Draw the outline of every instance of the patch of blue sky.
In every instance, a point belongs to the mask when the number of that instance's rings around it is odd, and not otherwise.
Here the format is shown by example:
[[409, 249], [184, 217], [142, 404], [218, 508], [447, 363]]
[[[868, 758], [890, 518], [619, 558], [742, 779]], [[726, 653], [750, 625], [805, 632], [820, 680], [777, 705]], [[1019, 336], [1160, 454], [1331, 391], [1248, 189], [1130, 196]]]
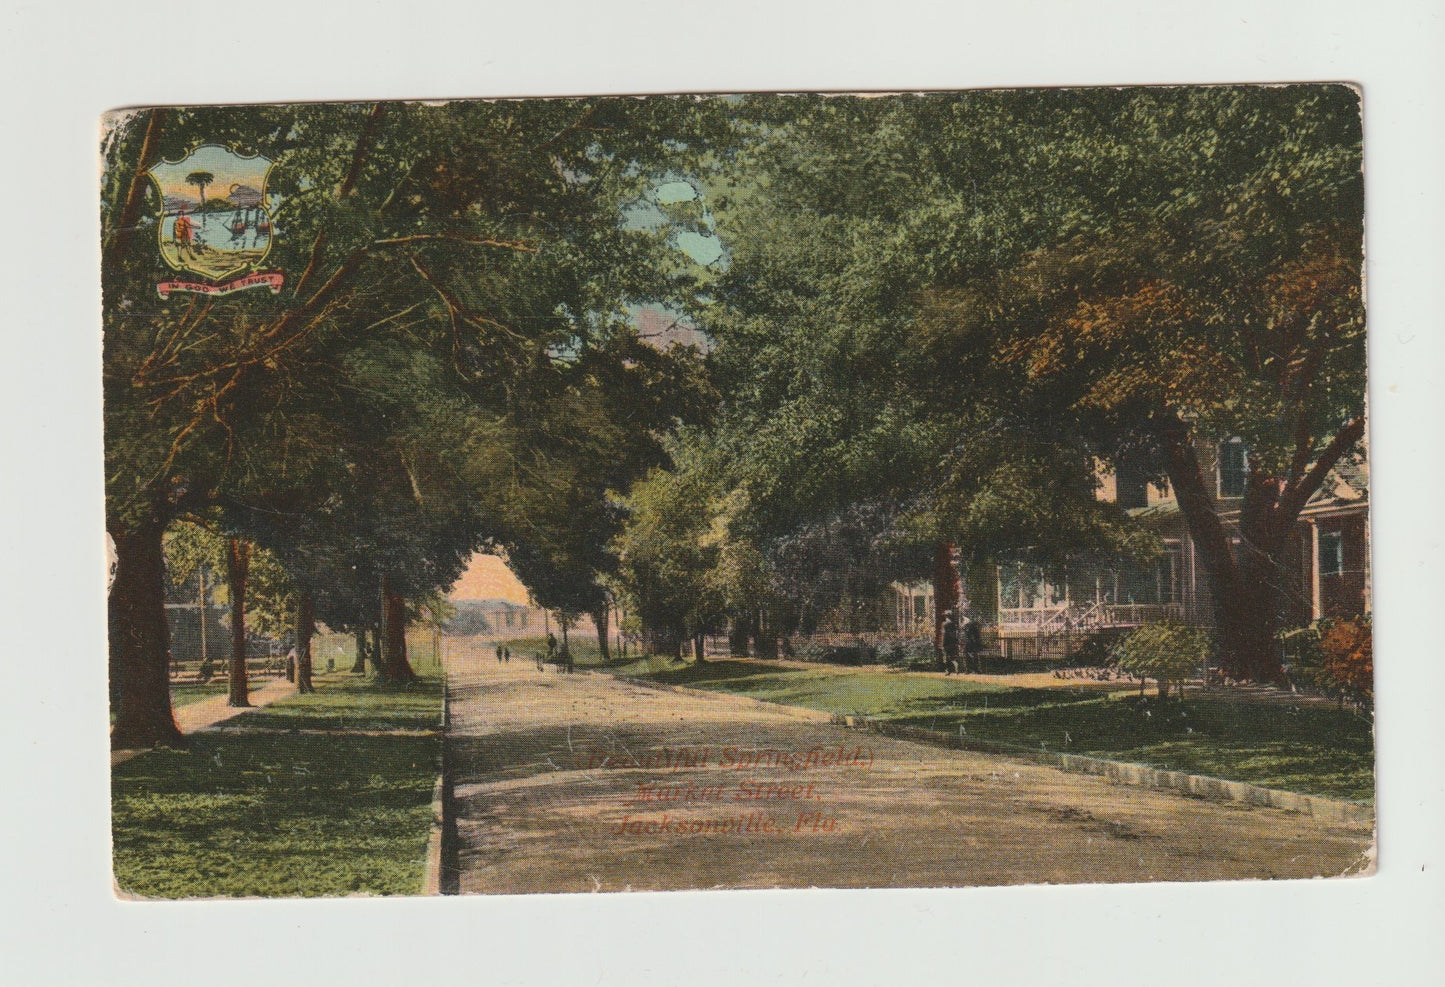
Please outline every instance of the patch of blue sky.
[[682, 230], [672, 236], [672, 242], [695, 262], [704, 266], [712, 265], [723, 257], [724, 251], [722, 243], [718, 237], [689, 230]]

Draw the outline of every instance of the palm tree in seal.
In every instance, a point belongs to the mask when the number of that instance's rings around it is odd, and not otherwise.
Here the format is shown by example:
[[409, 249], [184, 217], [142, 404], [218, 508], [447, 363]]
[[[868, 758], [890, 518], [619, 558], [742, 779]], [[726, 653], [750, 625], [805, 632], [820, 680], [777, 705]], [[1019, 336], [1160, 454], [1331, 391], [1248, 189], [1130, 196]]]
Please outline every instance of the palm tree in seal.
[[200, 210], [203, 227], [206, 222], [205, 197], [205, 188], [214, 181], [214, 174], [207, 171], [195, 171], [186, 176], [186, 183], [197, 187], [199, 191]]

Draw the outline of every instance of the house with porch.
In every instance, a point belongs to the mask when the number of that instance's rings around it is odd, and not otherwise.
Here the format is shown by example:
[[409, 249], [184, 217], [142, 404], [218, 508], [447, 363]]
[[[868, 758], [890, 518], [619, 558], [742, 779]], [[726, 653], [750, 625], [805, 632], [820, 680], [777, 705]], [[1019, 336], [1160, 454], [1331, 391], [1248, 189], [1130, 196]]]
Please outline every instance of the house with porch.
[[[1128, 564], [1083, 560], [1067, 565], [1044, 565], [1021, 558], [967, 568], [961, 575], [963, 606], [979, 623], [996, 631], [999, 651], [1007, 657], [1064, 657], [1098, 634], [1115, 636], [1148, 622], [1170, 619], [1206, 626], [1213, 623], [1213, 603], [1205, 570], [1173, 492], [1134, 477], [1101, 471], [1098, 496], [1122, 505], [1132, 518], [1159, 537], [1165, 551], [1152, 561]], [[1368, 530], [1368, 476], [1363, 456], [1340, 463], [1300, 513], [1288, 568], [1290, 605], [1286, 625], [1301, 625], [1325, 617], [1358, 615], [1371, 611]], [[1248, 450], [1239, 439], [1228, 439], [1209, 452], [1215, 506], [1228, 532], [1237, 530], [1248, 465]], [[921, 583], [894, 586], [899, 633], [931, 635], [932, 587]]]

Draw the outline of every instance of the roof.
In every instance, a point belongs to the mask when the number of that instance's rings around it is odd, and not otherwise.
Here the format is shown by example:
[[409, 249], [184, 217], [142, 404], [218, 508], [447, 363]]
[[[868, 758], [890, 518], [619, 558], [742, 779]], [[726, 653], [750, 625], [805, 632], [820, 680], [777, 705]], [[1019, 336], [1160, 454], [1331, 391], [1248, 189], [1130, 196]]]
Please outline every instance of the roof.
[[1125, 510], [1129, 517], [1140, 520], [1150, 520], [1176, 516], [1180, 513], [1177, 501], [1173, 500], [1163, 500], [1142, 508], [1132, 508]]

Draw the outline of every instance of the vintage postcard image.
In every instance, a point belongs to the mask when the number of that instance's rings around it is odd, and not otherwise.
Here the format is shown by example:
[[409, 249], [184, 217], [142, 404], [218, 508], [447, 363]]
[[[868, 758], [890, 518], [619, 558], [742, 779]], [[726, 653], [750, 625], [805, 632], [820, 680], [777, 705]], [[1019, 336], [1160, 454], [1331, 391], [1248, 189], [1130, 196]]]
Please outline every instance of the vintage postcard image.
[[139, 899], [982, 885], [1332, 877], [1372, 873], [1375, 826], [1361, 93], [1342, 84], [142, 107], [103, 120], [101, 194], [113, 863], [117, 894]]

